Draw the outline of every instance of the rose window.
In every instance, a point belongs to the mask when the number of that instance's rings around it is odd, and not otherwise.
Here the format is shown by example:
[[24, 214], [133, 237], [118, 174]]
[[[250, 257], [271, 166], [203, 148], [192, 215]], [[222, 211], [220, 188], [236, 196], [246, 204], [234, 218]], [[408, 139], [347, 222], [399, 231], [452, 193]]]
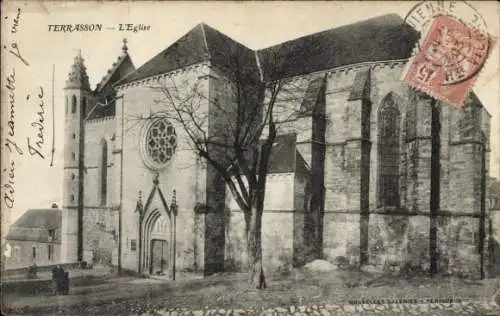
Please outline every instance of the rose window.
[[176, 149], [177, 143], [177, 138], [174, 127], [165, 119], [159, 119], [152, 124], [149, 128], [146, 135], [146, 153], [149, 159], [156, 167], [160, 167], [167, 163], [170, 160]]

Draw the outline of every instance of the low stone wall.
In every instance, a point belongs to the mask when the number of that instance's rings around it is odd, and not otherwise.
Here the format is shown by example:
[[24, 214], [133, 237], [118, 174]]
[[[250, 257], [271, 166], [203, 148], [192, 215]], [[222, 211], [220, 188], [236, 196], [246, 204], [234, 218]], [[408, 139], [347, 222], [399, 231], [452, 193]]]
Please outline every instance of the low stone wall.
[[[25, 268], [8, 269], [2, 270], [2, 279], [14, 276], [25, 275], [27, 275], [29, 267], [23, 267]], [[52, 271], [53, 268], [59, 266], [56, 264], [52, 265], [42, 266], [37, 266], [37, 272], [47, 272]], [[68, 264], [60, 264], [63, 268], [65, 270], [78, 268], [80, 264], [78, 263], [70, 263]]]
[[11, 294], [27, 296], [28, 295], [38, 295], [44, 293], [49, 293], [53, 292], [53, 281], [50, 279], [34, 279], [30, 280], [22, 280], [7, 282], [2, 282], [1, 287], [3, 295], [13, 295]]

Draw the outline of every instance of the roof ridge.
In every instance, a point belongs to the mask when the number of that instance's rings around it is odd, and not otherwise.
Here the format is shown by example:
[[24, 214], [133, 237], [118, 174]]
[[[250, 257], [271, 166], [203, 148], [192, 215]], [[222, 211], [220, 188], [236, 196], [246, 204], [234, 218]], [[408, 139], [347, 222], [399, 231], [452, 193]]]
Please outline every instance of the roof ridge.
[[254, 50], [254, 54], [256, 61], [257, 66], [259, 73], [260, 80], [263, 82], [264, 81], [264, 77], [263, 73], [262, 68], [258, 54], [258, 52]]
[[210, 59], [211, 57], [211, 53], [208, 45], [208, 41], [206, 35], [205, 28], [206, 24], [202, 22], [202, 23], [199, 24], [201, 28], [203, 39], [204, 44], [205, 46], [207, 57], [208, 58]]
[[97, 83], [95, 90], [99, 93], [102, 89], [109, 81], [112, 76], [116, 71], [119, 67], [129, 55], [127, 51], [118, 56], [118, 58], [107, 71], [105, 75], [104, 75], [99, 83]]

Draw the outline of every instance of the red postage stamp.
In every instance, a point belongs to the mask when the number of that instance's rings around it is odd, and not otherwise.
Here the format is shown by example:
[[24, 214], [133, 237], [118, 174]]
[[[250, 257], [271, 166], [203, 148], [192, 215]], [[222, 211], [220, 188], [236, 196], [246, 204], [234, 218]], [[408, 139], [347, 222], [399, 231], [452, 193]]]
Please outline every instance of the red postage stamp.
[[456, 107], [461, 107], [476, 80], [478, 75], [486, 60], [492, 43], [488, 34], [468, 26], [454, 18], [449, 16], [442, 15], [435, 18], [424, 39], [420, 50], [412, 59], [403, 75], [403, 81], [415, 88], [428, 94], [437, 99]]

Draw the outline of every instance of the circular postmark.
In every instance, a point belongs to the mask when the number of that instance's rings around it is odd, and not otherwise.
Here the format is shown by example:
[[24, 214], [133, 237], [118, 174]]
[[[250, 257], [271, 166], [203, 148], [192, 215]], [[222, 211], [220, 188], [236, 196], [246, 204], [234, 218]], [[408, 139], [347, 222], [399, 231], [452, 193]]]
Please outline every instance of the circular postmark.
[[452, 17], [462, 23], [472, 28], [487, 33], [487, 25], [483, 16], [471, 5], [465, 1], [422, 1], [413, 6], [404, 19], [405, 23], [406, 23], [416, 30], [423, 33], [437, 16], [443, 15]]

